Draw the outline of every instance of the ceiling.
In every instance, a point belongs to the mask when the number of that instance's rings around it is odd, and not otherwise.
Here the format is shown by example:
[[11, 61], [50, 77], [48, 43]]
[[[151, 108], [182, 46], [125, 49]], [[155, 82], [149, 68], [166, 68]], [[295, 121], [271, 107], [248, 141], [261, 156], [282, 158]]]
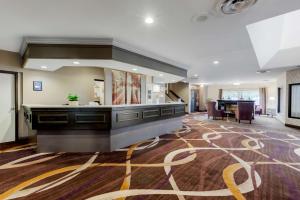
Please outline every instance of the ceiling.
[[[277, 69], [265, 74], [257, 74], [256, 71], [260, 69], [247, 31], [246, 26], [259, 21], [295, 10], [300, 9], [300, 0], [258, 0], [256, 5], [242, 14], [225, 16], [217, 13], [213, 9], [216, 1], [212, 0], [113, 0], [30, 0], [23, 1], [16, 0], [1, 0], [0, 15], [0, 25], [1, 29], [0, 36], [0, 49], [12, 51], [19, 51], [24, 36], [52, 37], [113, 38], [179, 63], [188, 68], [190, 77], [197, 73], [198, 78], [191, 80], [196, 83], [210, 83], [257, 82], [275, 79], [283, 69]], [[207, 21], [197, 22], [194, 18], [203, 14], [208, 16]], [[145, 24], [144, 20], [148, 15], [154, 18], [154, 24]], [[216, 60], [220, 61], [218, 65], [212, 63]]]
[[[287, 67], [292, 66], [299, 66], [300, 62], [300, 37], [299, 39], [300, 32], [300, 28], [299, 24], [300, 20], [300, 8], [299, 10], [282, 15], [267, 19], [247, 26], [248, 31], [257, 57], [259, 62], [260, 67], [263, 69], [270, 69]], [[271, 34], [265, 34], [267, 33], [273, 33]]]

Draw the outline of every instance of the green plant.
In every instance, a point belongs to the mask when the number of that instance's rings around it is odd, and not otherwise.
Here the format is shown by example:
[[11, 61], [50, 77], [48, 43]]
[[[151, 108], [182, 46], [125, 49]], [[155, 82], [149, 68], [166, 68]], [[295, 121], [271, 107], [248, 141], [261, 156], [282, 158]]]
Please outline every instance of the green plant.
[[213, 101], [213, 99], [211, 98], [207, 98], [206, 101], [206, 103]]
[[79, 97], [76, 95], [69, 94], [67, 98], [69, 101], [78, 101]]

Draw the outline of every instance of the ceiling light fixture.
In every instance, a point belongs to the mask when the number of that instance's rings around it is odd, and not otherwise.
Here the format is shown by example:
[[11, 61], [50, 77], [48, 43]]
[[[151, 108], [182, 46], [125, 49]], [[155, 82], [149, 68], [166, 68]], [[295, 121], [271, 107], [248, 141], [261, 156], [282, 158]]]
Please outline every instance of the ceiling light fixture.
[[73, 64], [78, 65], [81, 63], [78, 61], [73, 61]]
[[198, 77], [198, 74], [194, 74], [194, 77]]
[[255, 73], [260, 74], [272, 72], [269, 70], [259, 70]]
[[161, 73], [158, 75], [161, 77], [164, 75]]
[[138, 71], [138, 69], [136, 68], [131, 69], [134, 71]]
[[219, 61], [214, 61], [213, 64], [218, 65], [219, 63]]
[[150, 24], [154, 23], [154, 19], [151, 17], [147, 17], [146, 19], [145, 17], [145, 22], [146, 24]]
[[42, 68], [40, 69], [47, 69], [48, 67], [44, 65], [40, 67]]
[[240, 83], [237, 82], [235, 83], [232, 84], [236, 86], [242, 85]]

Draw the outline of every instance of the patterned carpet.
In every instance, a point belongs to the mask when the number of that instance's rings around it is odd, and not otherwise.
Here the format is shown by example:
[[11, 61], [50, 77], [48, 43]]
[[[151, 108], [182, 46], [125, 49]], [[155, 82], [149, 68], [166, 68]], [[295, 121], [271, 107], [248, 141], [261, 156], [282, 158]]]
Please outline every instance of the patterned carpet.
[[204, 120], [203, 116], [197, 115], [187, 115], [184, 120], [185, 125], [183, 129], [171, 134], [133, 145], [128, 148], [109, 153], [72, 154], [68, 153], [35, 153], [35, 144], [29, 144], [14, 146], [0, 151], [0, 199], [87, 199], [91, 200], [106, 199], [163, 199], [167, 200], [176, 199], [182, 200], [203, 199], [299, 199], [300, 193], [300, 132], [294, 131], [294, 133], [255, 125], [247, 126], [232, 122]]

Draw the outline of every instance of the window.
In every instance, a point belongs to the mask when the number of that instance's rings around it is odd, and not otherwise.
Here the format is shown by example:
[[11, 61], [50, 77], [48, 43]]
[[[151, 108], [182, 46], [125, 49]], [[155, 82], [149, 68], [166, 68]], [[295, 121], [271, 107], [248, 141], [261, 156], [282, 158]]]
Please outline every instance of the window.
[[259, 105], [259, 90], [257, 89], [250, 90], [246, 89], [234, 90], [235, 89], [231, 90], [223, 90], [223, 96], [222, 94], [223, 99], [228, 100], [251, 100], [255, 101], [255, 104], [258, 105]]
[[299, 118], [300, 120], [300, 83], [298, 84], [291, 84], [289, 87], [289, 117], [292, 118]]

